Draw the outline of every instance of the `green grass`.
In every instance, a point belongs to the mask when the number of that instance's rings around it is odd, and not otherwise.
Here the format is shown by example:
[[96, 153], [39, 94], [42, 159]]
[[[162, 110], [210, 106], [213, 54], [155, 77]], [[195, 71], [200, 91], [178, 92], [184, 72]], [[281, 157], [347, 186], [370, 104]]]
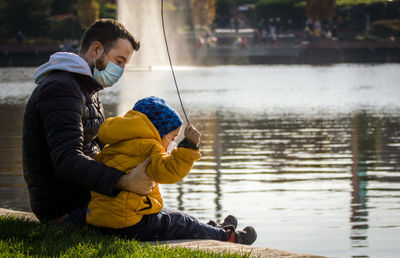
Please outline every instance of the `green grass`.
[[197, 250], [192, 250], [179, 247], [168, 247], [161, 245], [151, 245], [147, 243], [141, 243], [137, 241], [118, 238], [119, 237], [106, 236], [99, 234], [87, 228], [78, 228], [70, 226], [61, 226], [50, 224], [41, 224], [20, 219], [12, 218], [0, 217], [0, 257], [36, 257], [40, 256], [53, 257], [155, 257], [244, 257], [236, 254], [219, 254]]
[[358, 5], [363, 4], [367, 5], [376, 3], [380, 3], [391, 2], [387, 0], [337, 0], [337, 6], [348, 5]]

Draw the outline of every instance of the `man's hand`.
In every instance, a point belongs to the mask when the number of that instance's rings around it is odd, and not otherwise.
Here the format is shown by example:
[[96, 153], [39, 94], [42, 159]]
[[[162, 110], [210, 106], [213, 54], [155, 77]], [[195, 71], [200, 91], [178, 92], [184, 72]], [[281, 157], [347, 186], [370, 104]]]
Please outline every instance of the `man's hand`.
[[189, 124], [185, 129], [185, 137], [188, 142], [188, 143], [193, 144], [197, 146], [199, 145], [200, 141], [201, 134], [193, 125]]
[[117, 189], [133, 192], [138, 194], [143, 195], [150, 193], [154, 188], [155, 182], [150, 179], [145, 172], [145, 169], [150, 162], [150, 156], [148, 158], [131, 171], [130, 173], [121, 177], [117, 183], [116, 186]]

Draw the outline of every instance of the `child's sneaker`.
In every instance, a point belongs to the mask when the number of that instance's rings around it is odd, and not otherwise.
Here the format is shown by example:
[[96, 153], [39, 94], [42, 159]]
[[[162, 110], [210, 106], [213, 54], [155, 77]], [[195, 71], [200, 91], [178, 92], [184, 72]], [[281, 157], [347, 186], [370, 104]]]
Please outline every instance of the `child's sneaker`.
[[252, 226], [247, 226], [242, 230], [236, 231], [228, 229], [227, 232], [227, 241], [230, 242], [242, 244], [246, 245], [250, 245], [255, 242], [255, 241], [257, 238], [257, 234], [255, 230]]
[[225, 228], [229, 226], [233, 226], [235, 230], [237, 227], [238, 221], [236, 217], [232, 215], [229, 215], [224, 219], [223, 223], [219, 224], [213, 220], [211, 220], [206, 224], [216, 227], [221, 228]]

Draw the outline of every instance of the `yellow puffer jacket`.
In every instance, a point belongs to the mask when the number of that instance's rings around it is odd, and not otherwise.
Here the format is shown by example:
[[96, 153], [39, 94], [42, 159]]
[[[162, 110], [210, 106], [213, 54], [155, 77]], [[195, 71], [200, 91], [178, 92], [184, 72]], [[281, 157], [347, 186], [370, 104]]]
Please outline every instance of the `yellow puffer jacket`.
[[[151, 156], [151, 162], [146, 169], [147, 175], [157, 183], [173, 184], [179, 181], [187, 175], [191, 169], [195, 161], [201, 158], [200, 151], [187, 148], [180, 148], [173, 150], [170, 156], [166, 155], [165, 151], [161, 144], [161, 139], [159, 134], [155, 127], [145, 115], [137, 111], [131, 110], [123, 117], [115, 117], [107, 119], [100, 127], [98, 133], [98, 137], [106, 145], [96, 159], [108, 166], [113, 167], [128, 174], [131, 170], [142, 162], [149, 156]], [[92, 192], [92, 198], [89, 204], [86, 219], [88, 223], [99, 227], [118, 228], [128, 227], [134, 225], [140, 221], [144, 215], [160, 212], [163, 206], [163, 201], [159, 189], [158, 184], [156, 186], [150, 194], [142, 196], [137, 194], [125, 191], [121, 191], [116, 197], [111, 197], [94, 192]]]

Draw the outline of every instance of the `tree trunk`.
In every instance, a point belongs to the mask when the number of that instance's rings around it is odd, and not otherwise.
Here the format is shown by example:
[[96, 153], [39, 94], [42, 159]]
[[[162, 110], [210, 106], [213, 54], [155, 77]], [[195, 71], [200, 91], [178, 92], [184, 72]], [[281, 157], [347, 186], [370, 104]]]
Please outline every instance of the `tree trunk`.
[[312, 21], [317, 21], [332, 20], [336, 13], [336, 0], [306, 0], [306, 4], [305, 11], [307, 18]]

